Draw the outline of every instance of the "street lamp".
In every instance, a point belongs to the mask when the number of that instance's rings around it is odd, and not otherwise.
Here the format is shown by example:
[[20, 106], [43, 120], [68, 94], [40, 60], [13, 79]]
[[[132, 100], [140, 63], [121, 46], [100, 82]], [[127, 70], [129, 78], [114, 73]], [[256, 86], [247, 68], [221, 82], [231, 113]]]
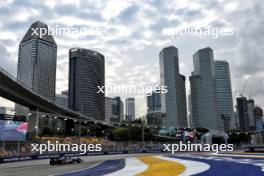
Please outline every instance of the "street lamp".
[[144, 131], [144, 121], [143, 116], [141, 120], [142, 124], [142, 137], [143, 149], [145, 149], [145, 144]]
[[78, 134], [80, 140], [81, 134], [81, 116], [79, 116], [79, 123]]

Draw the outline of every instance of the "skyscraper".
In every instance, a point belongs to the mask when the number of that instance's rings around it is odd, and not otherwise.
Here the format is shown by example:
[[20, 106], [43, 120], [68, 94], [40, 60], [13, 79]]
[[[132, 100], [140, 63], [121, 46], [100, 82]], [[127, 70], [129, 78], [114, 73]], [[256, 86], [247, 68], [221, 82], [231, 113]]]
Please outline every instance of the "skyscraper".
[[[48, 26], [40, 21], [36, 21], [38, 22], [33, 23], [28, 30], [19, 45], [18, 57], [17, 74], [17, 82], [21, 83], [34, 92], [42, 97], [54, 102], [55, 100], [56, 74], [57, 49], [56, 43], [52, 35], [47, 34], [43, 35], [39, 35], [40, 30], [44, 29], [48, 30]], [[16, 114], [27, 114], [28, 109], [20, 105], [16, 104]], [[35, 29], [38, 33], [34, 32]]]
[[253, 99], [249, 99], [247, 102], [248, 116], [249, 124], [249, 128], [252, 132], [253, 131], [256, 129], [256, 125], [254, 113], [254, 101]]
[[69, 108], [80, 112], [86, 115], [86, 116], [100, 120], [105, 120], [105, 95], [101, 92], [97, 93], [99, 90], [98, 86], [100, 87], [104, 86], [105, 82], [105, 61], [103, 55], [96, 51], [86, 49], [78, 48], [73, 48], [69, 50]]
[[258, 106], [255, 106], [254, 110], [254, 114], [256, 123], [256, 130], [263, 130], [263, 119], [264, 121], [263, 116], [263, 109]]
[[62, 107], [66, 109], [68, 108], [68, 91], [62, 91], [61, 94], [56, 94], [56, 96], [55, 101], [57, 105]]
[[163, 124], [166, 127], [187, 127], [187, 117], [186, 100], [185, 77], [179, 73], [178, 54], [178, 50], [175, 46], [170, 46], [162, 49], [159, 55], [160, 69], [160, 80], [161, 86], [167, 86], [167, 93], [161, 94], [161, 108], [163, 113], [166, 113]]
[[189, 94], [188, 97], [188, 127], [190, 128], [194, 128], [193, 120], [192, 115], [192, 107], [191, 94]]
[[235, 125], [234, 109], [233, 104], [232, 94], [231, 81], [229, 65], [227, 61], [222, 61], [216, 60], [218, 61], [214, 61], [215, 78], [216, 84], [216, 99], [219, 112], [222, 119], [224, 123], [225, 130], [234, 129], [236, 128]]
[[161, 111], [161, 93], [156, 93], [154, 90], [151, 95], [147, 96], [147, 108], [148, 106], [147, 113], [147, 124], [150, 126], [162, 127], [163, 125], [163, 119], [164, 115]]
[[161, 97], [160, 93], [151, 92], [153, 93], [149, 96], [147, 96], [147, 104], [148, 108], [147, 110], [148, 112], [159, 111], [161, 110], [161, 104], [160, 95]]
[[133, 98], [127, 98], [125, 104], [126, 104], [125, 108], [126, 106], [125, 110], [126, 110], [125, 112], [126, 116], [126, 120], [129, 121], [134, 121], [135, 119], [135, 99]]
[[239, 124], [240, 130], [247, 131], [249, 130], [249, 124], [248, 111], [247, 98], [242, 96], [237, 98], [236, 97], [237, 107], [237, 113], [239, 120]]
[[216, 84], [215, 80], [214, 61], [213, 50], [208, 47], [199, 50], [193, 55], [193, 59], [194, 69], [190, 78], [192, 106], [192, 116], [194, 123], [194, 127], [202, 127], [207, 128], [211, 130], [223, 130], [224, 128], [223, 122], [218, 111], [217, 103], [216, 98]]
[[114, 123], [119, 123], [123, 121], [124, 120], [123, 118], [124, 112], [123, 107], [123, 103], [120, 97], [111, 98], [109, 97], [105, 97], [105, 116], [106, 122], [107, 124]]

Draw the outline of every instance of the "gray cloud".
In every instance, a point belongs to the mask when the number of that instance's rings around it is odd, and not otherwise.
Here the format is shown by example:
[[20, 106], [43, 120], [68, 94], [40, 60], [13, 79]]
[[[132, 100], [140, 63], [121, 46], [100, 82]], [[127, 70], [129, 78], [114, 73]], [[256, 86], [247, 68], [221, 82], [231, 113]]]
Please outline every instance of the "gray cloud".
[[119, 15], [116, 19], [116, 21], [117, 21], [122, 24], [127, 24], [131, 25], [131, 23], [135, 22], [137, 20], [138, 14], [137, 14], [140, 8], [138, 6], [134, 5], [132, 6], [131, 6], [127, 8], [123, 11]]
[[[49, 6], [42, 1], [24, 0], [15, 0], [10, 4], [0, 7], [0, 52], [1, 56], [0, 66], [8, 70], [14, 75], [16, 71], [17, 51], [17, 46], [30, 24], [37, 20], [40, 20], [52, 26], [58, 25], [64, 27], [74, 25], [75, 27], [88, 26], [90, 27], [99, 26], [103, 28], [102, 36], [89, 36], [85, 37], [73, 36], [55, 36], [58, 47], [57, 92], [67, 89], [68, 49], [72, 47], [83, 47], [97, 50], [106, 56], [106, 84], [135, 84], [142, 83], [151, 84], [151, 80], [159, 80], [158, 54], [161, 49], [169, 45], [174, 45], [179, 48], [179, 58], [182, 66], [180, 72], [186, 76], [187, 80], [192, 70], [192, 54], [200, 48], [208, 46], [214, 48], [215, 59], [226, 60], [230, 63], [233, 87], [233, 91], [240, 90], [244, 82], [243, 75], [247, 74], [251, 75], [246, 93], [256, 99], [256, 103], [264, 106], [263, 78], [264, 74], [264, 38], [263, 34], [264, 22], [264, 5], [261, 0], [246, 1], [242, 3], [238, 0], [198, 0], [194, 1], [186, 0], [178, 1], [164, 0], [122, 1], [130, 4], [124, 7], [120, 4], [106, 3], [106, 1], [88, 1], [84, 0], [76, 1], [78, 4], [70, 4], [63, 1], [54, 1], [54, 6]], [[163, 28], [175, 28], [185, 24], [192, 26], [202, 23], [213, 27], [222, 28], [233, 27], [236, 33], [232, 36], [213, 38], [210, 36], [187, 36], [171, 38], [171, 37], [162, 33]], [[113, 7], [118, 6], [120, 13], [110, 18], [106, 18], [105, 9], [109, 5]], [[136, 95], [137, 99], [137, 108], [141, 110], [137, 115], [145, 113], [140, 105], [145, 104], [145, 98], [140, 95]], [[16, 19], [16, 14], [21, 13], [29, 18]], [[115, 9], [107, 13], [115, 13]], [[186, 85], [189, 85], [188, 80]]]
[[0, 67], [9, 72], [11, 75], [16, 76], [16, 65], [17, 65], [14, 59], [12, 58], [11, 57], [8, 53], [5, 47], [0, 43], [0, 50], [1, 58]]

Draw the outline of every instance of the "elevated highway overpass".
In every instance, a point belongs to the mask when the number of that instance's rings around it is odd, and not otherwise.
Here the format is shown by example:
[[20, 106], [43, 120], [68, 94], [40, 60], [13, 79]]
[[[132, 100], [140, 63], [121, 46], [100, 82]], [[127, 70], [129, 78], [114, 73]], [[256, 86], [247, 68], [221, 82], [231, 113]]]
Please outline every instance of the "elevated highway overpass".
[[104, 122], [100, 121], [99, 121], [92, 117], [88, 117], [85, 115], [75, 111], [61, 107], [53, 102], [50, 101], [38, 95], [30, 90], [27, 86], [22, 83], [17, 81], [17, 79], [6, 71], [4, 69], [0, 68], [0, 96], [11, 101], [27, 107], [32, 111], [37, 111], [44, 112], [66, 116], [78, 119], [80, 118], [83, 120], [93, 121], [98, 122]]

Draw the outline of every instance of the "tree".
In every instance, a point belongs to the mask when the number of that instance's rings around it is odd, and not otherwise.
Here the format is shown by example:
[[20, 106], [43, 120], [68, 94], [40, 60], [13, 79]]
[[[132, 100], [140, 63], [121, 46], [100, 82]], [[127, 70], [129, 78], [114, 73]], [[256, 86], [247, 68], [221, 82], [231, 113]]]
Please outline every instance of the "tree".
[[129, 139], [129, 130], [126, 128], [121, 128], [123, 127], [119, 128], [116, 128], [113, 133], [114, 134], [114, 138], [117, 140], [124, 141], [125, 139], [125, 141]]

